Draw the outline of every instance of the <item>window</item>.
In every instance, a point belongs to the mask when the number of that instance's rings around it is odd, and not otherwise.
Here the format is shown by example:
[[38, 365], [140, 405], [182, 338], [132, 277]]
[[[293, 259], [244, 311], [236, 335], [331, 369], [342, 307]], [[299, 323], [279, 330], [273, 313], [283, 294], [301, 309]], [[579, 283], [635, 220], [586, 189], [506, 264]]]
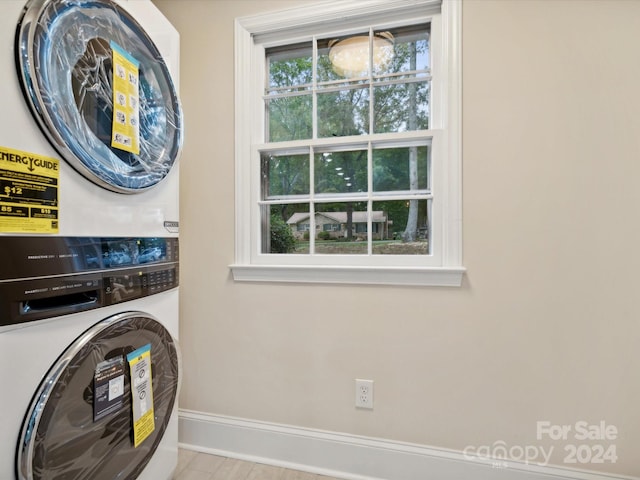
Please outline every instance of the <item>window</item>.
[[461, 263], [460, 54], [460, 0], [395, 0], [368, 0], [365, 5], [359, 0], [338, 0], [261, 16], [241, 18], [236, 23], [236, 262], [231, 266], [235, 280], [433, 285], [460, 285], [464, 270]]

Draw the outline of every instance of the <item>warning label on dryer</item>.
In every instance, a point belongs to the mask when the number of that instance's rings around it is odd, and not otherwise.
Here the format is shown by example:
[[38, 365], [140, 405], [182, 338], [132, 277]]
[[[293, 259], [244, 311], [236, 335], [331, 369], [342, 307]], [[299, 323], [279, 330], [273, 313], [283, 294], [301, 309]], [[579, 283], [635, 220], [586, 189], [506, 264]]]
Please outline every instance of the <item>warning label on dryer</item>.
[[125, 377], [124, 358], [121, 356], [97, 364], [95, 371], [94, 380], [94, 422], [104, 417], [121, 409], [123, 405], [124, 393], [124, 381]]
[[58, 233], [58, 215], [59, 159], [57, 159], [0, 146], [0, 232], [25, 233]]

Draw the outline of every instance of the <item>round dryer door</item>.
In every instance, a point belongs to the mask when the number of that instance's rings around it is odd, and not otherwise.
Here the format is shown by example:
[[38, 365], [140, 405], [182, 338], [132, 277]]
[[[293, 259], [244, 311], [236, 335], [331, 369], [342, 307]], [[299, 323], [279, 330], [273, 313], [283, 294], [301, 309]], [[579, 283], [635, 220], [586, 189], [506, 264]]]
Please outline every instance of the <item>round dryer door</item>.
[[134, 18], [111, 0], [29, 0], [17, 30], [17, 62], [25, 96], [36, 120], [50, 142], [62, 157], [86, 178], [107, 189], [121, 193], [135, 193], [153, 187], [169, 173], [181, 150], [183, 125], [178, 97], [167, 66], [153, 41]]
[[[175, 405], [179, 384], [179, 354], [177, 345], [168, 331], [152, 316], [139, 312], [126, 312], [103, 320], [79, 336], [58, 359], [48, 372], [35, 395], [24, 422], [17, 450], [17, 479], [22, 480], [42, 480], [65, 479], [89, 480], [136, 479], [152, 457], [162, 439]], [[131, 360], [131, 351], [137, 357], [139, 351], [145, 351], [145, 363]], [[151, 390], [144, 383], [146, 370], [146, 380], [151, 379]], [[143, 418], [138, 414], [146, 412], [151, 412]], [[150, 364], [151, 376], [147, 371]]]

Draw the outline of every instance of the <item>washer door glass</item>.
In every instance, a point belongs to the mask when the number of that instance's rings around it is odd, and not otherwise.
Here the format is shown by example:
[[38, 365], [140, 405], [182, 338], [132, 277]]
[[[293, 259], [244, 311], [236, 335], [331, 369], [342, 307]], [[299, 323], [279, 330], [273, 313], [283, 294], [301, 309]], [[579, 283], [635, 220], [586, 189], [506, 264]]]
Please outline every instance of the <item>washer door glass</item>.
[[[175, 404], [179, 385], [179, 351], [171, 335], [155, 318], [140, 312], [129, 312], [106, 318], [79, 336], [50, 369], [35, 395], [23, 425], [17, 452], [18, 480], [43, 480], [64, 479], [89, 480], [136, 479], [152, 457], [163, 437]], [[154, 431], [134, 448], [131, 377], [126, 358], [129, 353], [149, 344], [152, 383]], [[106, 376], [107, 370], [97, 371], [105, 364], [117, 370], [109, 382], [98, 382], [98, 375]], [[108, 393], [99, 391], [106, 386]]]
[[121, 193], [135, 193], [153, 187], [169, 173], [181, 150], [183, 129], [181, 108], [168, 68], [153, 41], [136, 21], [126, 11], [110, 0], [31, 0], [27, 4], [17, 32], [17, 62], [25, 96], [40, 127], [59, 154], [80, 173], [102, 187]]

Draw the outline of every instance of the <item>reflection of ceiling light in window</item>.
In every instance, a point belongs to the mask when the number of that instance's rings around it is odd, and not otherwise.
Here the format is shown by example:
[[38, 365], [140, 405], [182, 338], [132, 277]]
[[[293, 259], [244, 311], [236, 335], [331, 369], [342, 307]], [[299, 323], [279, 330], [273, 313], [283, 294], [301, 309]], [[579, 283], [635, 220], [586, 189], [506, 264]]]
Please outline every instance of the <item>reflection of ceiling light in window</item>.
[[338, 171], [342, 170], [342, 167], [335, 167], [335, 170]]
[[352, 185], [352, 183], [347, 183], [346, 186], [351, 187]]
[[348, 181], [349, 179], [350, 181], [350, 177], [344, 177], [344, 179]]
[[345, 173], [341, 172], [336, 173], [340, 176], [345, 175], [343, 174]]
[[[329, 41], [329, 58], [333, 66], [333, 70], [339, 75], [346, 77], [354, 77], [365, 76], [369, 74], [369, 35], [355, 35]], [[373, 38], [373, 63], [374, 71], [378, 71], [386, 69], [393, 58], [394, 52], [394, 36], [389, 32], [375, 32]]]

